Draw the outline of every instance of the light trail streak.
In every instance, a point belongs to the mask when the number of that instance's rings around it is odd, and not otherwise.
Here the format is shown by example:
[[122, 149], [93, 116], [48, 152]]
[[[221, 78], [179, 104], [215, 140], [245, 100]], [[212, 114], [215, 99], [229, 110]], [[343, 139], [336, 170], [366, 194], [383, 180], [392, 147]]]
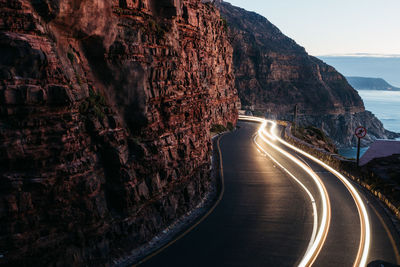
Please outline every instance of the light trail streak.
[[250, 117], [240, 118], [243, 119], [262, 123], [262, 124], [258, 131], [258, 134], [261, 139], [276, 150], [291, 160], [306, 172], [307, 172], [314, 181], [316, 185], [321, 196], [322, 208], [321, 226], [318, 230], [317, 234], [312, 244], [307, 250], [303, 257], [298, 266], [302, 267], [305, 266], [310, 266], [313, 264], [322, 248], [327, 236], [329, 228], [331, 215], [331, 211], [330, 206], [329, 197], [326, 189], [318, 175], [310, 168], [298, 159], [276, 145], [272, 141], [274, 141], [278, 138], [274, 135], [267, 133], [266, 136], [272, 140], [268, 140], [264, 135], [263, 130], [267, 125], [267, 121], [263, 119], [256, 118]]
[[[370, 228], [370, 224], [368, 215], [367, 210], [359, 194], [355, 188], [350, 181], [337, 171], [331, 167], [315, 157], [292, 145], [277, 137], [278, 141], [288, 147], [296, 151], [310, 159], [319, 164], [332, 173], [344, 184], [352, 196], [356, 204], [358, 211], [360, 219], [361, 229], [361, 236], [360, 241], [359, 248], [356, 259], [353, 265], [354, 267], [358, 266], [362, 267], [366, 266], [368, 257], [371, 239]], [[271, 121], [268, 121], [273, 124], [273, 128], [276, 128], [276, 123]]]
[[287, 169], [282, 165], [269, 153], [256, 141], [258, 135], [256, 135], [253, 140], [256, 145], [259, 149], [260, 153], [264, 153], [266, 155], [277, 165], [282, 169], [299, 184], [309, 197], [312, 205], [313, 211], [313, 229], [311, 237], [308, 246], [306, 250], [306, 254], [311, 249], [312, 245], [314, 242], [316, 237], [318, 226], [318, 216], [316, 202], [312, 194], [311, 193], [303, 183], [298, 179]]
[[[369, 218], [367, 210], [364, 203], [361, 198], [361, 197], [355, 188], [347, 178], [331, 167], [315, 157], [277, 137], [274, 131], [276, 127], [276, 123], [272, 121], [268, 121], [264, 119], [251, 117], [247, 116], [240, 116], [240, 119], [261, 122], [262, 124], [258, 132], [268, 136], [272, 136], [273, 140], [277, 140], [284, 145], [290, 148], [312, 160], [322, 166], [336, 176], [345, 186], [348, 190], [352, 196], [356, 204], [360, 219], [361, 230], [361, 234], [359, 248], [357, 254], [356, 259], [353, 265], [355, 267], [365, 267], [367, 262], [371, 240], [371, 230]], [[270, 135], [265, 129], [267, 122], [272, 124]]]

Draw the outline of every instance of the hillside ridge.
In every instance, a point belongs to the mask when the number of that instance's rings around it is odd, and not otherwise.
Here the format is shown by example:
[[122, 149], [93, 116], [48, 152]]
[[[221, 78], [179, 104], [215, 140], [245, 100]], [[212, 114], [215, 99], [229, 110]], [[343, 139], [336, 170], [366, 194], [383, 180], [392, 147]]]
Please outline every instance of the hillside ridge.
[[286, 120], [293, 120], [293, 111], [296, 104], [298, 109], [298, 123], [304, 126], [312, 125], [323, 130], [340, 147], [349, 147], [355, 145], [354, 129], [362, 124], [369, 129], [369, 135], [363, 140], [366, 144], [378, 138], [392, 138], [398, 135], [385, 130], [381, 122], [370, 112], [365, 110], [364, 104], [358, 93], [336, 69], [326, 64], [318, 58], [308, 55], [304, 48], [285, 35], [275, 26], [262, 16], [254, 12], [249, 12], [242, 8], [224, 2], [217, 5], [223, 18], [227, 21], [230, 39], [232, 43], [235, 81], [243, 109], [250, 110], [259, 115]]

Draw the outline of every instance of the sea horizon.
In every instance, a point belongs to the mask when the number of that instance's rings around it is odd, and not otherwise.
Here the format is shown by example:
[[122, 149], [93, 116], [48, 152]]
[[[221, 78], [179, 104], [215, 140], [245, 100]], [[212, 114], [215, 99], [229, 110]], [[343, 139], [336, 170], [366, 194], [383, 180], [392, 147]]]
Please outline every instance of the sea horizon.
[[344, 76], [351, 76], [373, 78], [381, 78], [383, 79], [393, 86], [400, 87], [400, 77], [399, 73], [400, 67], [400, 55], [386, 55], [362, 54], [355, 55], [357, 54], [339, 55], [335, 55], [317, 56], [319, 59], [332, 66], [337, 70]]

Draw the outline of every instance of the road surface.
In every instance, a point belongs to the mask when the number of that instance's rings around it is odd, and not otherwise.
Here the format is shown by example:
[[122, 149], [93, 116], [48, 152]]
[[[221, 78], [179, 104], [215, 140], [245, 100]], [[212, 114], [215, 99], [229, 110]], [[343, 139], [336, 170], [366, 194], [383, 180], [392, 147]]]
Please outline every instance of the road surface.
[[[238, 130], [224, 136], [220, 142], [223, 161], [225, 192], [221, 201], [214, 211], [203, 222], [182, 238], [139, 266], [297, 266], [310, 250], [311, 242], [317, 240], [316, 230], [320, 230], [323, 222], [322, 195], [319, 194], [318, 187], [307, 172], [295, 164], [291, 160], [255, 135], [260, 124], [240, 121]], [[311, 168], [319, 177], [329, 195], [330, 219], [327, 225], [326, 237], [321, 241], [321, 247], [316, 256], [313, 266], [353, 266], [358, 250], [362, 231], [357, 207], [350, 193], [338, 178], [314, 162], [275, 141], [274, 144], [285, 150]], [[366, 262], [379, 259], [394, 263], [400, 263], [397, 249], [399, 242], [399, 237], [379, 203], [360, 188], [356, 187], [366, 205], [371, 225], [371, 240]], [[310, 195], [314, 198], [317, 208], [313, 211], [313, 202]], [[270, 154], [267, 157], [263, 150]], [[256, 141], [262, 148], [256, 146]], [[303, 187], [308, 188], [308, 194]]]

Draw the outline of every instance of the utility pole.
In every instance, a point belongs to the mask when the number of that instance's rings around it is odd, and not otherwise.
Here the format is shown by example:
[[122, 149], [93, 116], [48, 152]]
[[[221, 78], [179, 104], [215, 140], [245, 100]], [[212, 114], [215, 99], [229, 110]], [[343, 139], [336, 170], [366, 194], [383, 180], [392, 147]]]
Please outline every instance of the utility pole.
[[293, 120], [294, 130], [294, 135], [296, 135], [297, 125], [297, 121], [298, 109], [298, 105], [296, 104], [294, 108], [294, 116]]

